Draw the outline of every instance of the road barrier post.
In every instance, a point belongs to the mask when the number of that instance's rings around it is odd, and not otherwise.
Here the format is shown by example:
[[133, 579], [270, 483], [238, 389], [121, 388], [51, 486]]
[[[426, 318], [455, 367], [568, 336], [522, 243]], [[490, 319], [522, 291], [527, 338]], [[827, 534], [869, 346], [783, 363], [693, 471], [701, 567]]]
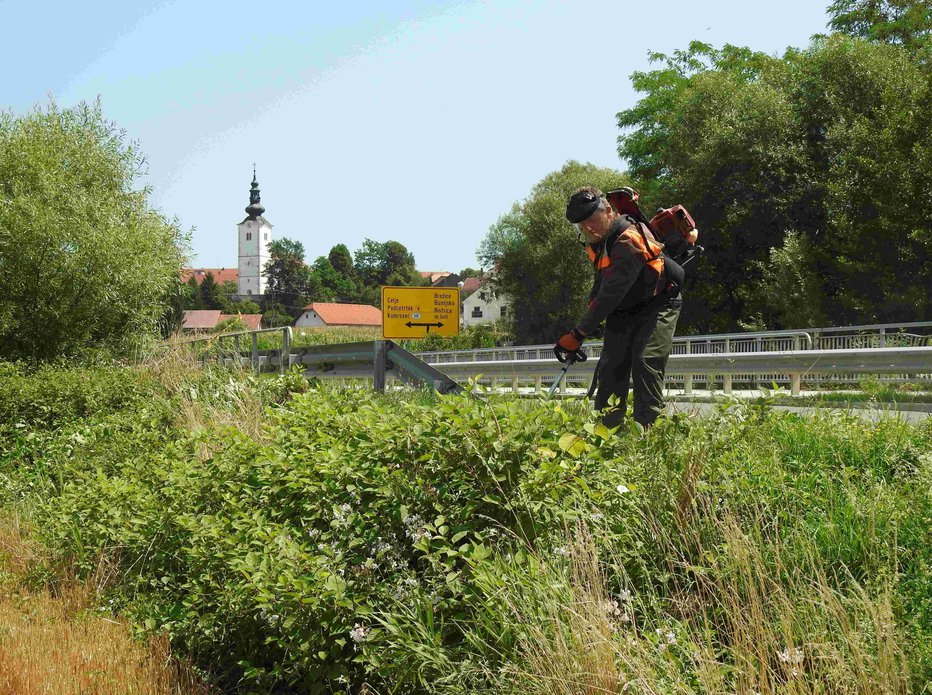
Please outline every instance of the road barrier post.
[[375, 341], [374, 348], [374, 388], [376, 392], [381, 393], [385, 392], [387, 361], [387, 343], [383, 340]]

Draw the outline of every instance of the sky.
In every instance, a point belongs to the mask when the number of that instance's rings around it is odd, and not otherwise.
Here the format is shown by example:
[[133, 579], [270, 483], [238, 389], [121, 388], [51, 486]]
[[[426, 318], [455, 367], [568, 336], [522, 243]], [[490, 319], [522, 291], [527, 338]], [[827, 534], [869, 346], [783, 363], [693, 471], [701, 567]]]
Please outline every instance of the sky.
[[813, 34], [826, 32], [828, 0], [729, 0], [605, 1], [439, 0], [329, 2], [133, 1], [72, 3], [0, 0], [0, 18], [6, 29], [0, 51], [5, 70], [0, 107], [22, 114], [53, 99], [63, 108], [100, 97], [105, 114], [146, 152], [147, 172], [139, 184], [151, 186], [153, 206], [191, 231], [193, 267], [236, 267], [236, 224], [244, 219], [254, 162], [273, 237], [302, 241], [308, 262], [342, 242], [354, 253], [365, 239], [401, 241], [415, 256], [419, 270], [453, 271], [479, 266], [475, 253], [488, 228], [546, 175], [572, 159], [624, 171], [617, 153], [616, 113], [638, 102], [628, 76], [650, 68], [648, 53], [680, 50], [696, 39], [718, 46], [729, 43], [779, 55], [789, 46], [806, 46]]

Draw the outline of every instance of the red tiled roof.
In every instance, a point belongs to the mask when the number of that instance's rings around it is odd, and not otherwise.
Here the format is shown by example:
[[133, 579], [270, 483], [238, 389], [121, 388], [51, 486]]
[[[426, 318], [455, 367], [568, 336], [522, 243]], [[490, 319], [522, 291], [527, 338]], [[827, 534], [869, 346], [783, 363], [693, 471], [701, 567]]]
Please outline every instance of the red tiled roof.
[[462, 294], [467, 294], [471, 293], [475, 291], [484, 284], [485, 280], [484, 278], [470, 277], [465, 280], [462, 289]]
[[382, 312], [374, 306], [361, 304], [331, 303], [314, 302], [304, 307], [304, 311], [314, 310], [326, 325], [346, 325], [381, 326]]
[[231, 318], [237, 319], [244, 325], [246, 330], [260, 330], [261, 324], [262, 314], [221, 314], [220, 321], [224, 321]]
[[206, 330], [213, 329], [221, 319], [221, 310], [188, 310], [184, 312], [184, 321], [182, 325], [182, 329], [195, 330]]
[[445, 271], [418, 271], [422, 278], [429, 279], [432, 284], [449, 276], [452, 273]]
[[222, 284], [227, 281], [238, 282], [238, 268], [186, 268], [181, 270], [182, 281], [186, 282], [193, 276], [199, 286], [208, 273], [212, 274], [215, 282], [218, 284]]

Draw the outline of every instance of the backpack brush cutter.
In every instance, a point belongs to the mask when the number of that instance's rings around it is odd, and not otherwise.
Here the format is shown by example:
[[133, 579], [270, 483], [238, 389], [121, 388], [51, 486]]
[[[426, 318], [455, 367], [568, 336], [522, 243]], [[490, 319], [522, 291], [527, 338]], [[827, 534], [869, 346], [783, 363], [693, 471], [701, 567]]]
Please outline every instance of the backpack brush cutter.
[[[607, 191], [606, 196], [609, 203], [617, 213], [631, 217], [647, 226], [656, 239], [665, 244], [673, 242], [679, 236], [687, 245], [686, 250], [675, 259], [670, 258], [671, 266], [679, 266], [681, 275], [683, 268], [701, 255], [704, 248], [694, 243], [696, 238], [693, 233], [696, 228], [695, 222], [687, 210], [681, 205], [660, 209], [649, 221], [639, 207], [639, 194], [635, 189], [628, 187]], [[548, 399], [561, 382], [571, 364], [576, 361], [584, 361], [585, 354], [578, 351], [562, 359], [557, 355], [558, 360], [566, 363], [548, 394]], [[636, 315], [657, 305], [680, 292], [678, 286], [672, 295], [665, 293], [636, 308], [631, 315]], [[600, 356], [586, 398], [591, 398], [597, 384], [601, 360]], [[582, 353], [583, 359], [577, 358]]]

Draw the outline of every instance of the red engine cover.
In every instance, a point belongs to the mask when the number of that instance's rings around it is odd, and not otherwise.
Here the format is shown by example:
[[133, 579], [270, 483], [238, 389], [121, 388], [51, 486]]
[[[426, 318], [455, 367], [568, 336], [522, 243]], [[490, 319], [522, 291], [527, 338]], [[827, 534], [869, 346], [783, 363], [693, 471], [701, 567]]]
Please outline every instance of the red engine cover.
[[650, 225], [659, 233], [662, 242], [671, 234], [676, 233], [687, 239], [689, 235], [695, 228], [695, 222], [685, 208], [681, 205], [677, 205], [673, 207], [661, 210], [650, 220]]

